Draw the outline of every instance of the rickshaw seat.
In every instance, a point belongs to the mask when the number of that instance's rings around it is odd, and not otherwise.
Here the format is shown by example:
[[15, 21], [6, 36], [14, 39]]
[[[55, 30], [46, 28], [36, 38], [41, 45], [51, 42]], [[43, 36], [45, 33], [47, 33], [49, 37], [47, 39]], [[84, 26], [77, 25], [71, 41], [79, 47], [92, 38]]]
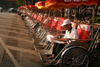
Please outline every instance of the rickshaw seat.
[[31, 18], [33, 18], [34, 14], [35, 13], [32, 13]]
[[41, 15], [39, 19], [39, 21], [42, 21], [43, 20], [43, 16]]
[[49, 19], [48, 23], [46, 23], [47, 28], [48, 27], [51, 27], [52, 22], [52, 18], [50, 16]]
[[51, 18], [49, 17], [43, 20], [43, 24], [46, 25], [42, 28], [45, 28], [49, 26], [49, 23], [51, 23]]
[[40, 15], [38, 15], [36, 19], [37, 20], [39, 21]]
[[48, 24], [50, 19], [48, 18], [50, 17], [48, 17], [44, 19], [43, 24]]
[[34, 16], [35, 21], [37, 19], [38, 15], [36, 13]]
[[56, 29], [58, 23], [58, 19], [59, 18], [55, 17], [51, 25], [51, 28]]
[[39, 13], [36, 20], [41, 21], [42, 19], [41, 13], [40, 15]]
[[[86, 24], [80, 24], [80, 27], [79, 27], [79, 24], [77, 28], [78, 34], [79, 35], [79, 39], [88, 39], [88, 37], [82, 31], [83, 30], [89, 36], [90, 33], [90, 25], [86, 25]], [[80, 41], [86, 43], [87, 41]], [[80, 28], [80, 27], [82, 27]], [[81, 29], [83, 29], [81, 30]]]
[[61, 25], [65, 19], [65, 18], [60, 17], [58, 21], [58, 23], [56, 29], [58, 30], [62, 30], [62, 26]]
[[[63, 29], [61, 25], [65, 19], [65, 18], [60, 17], [58, 20], [58, 22], [56, 26], [56, 30], [59, 31], [63, 31]], [[53, 36], [55, 36], [59, 33], [55, 32], [57, 33], [53, 34]]]

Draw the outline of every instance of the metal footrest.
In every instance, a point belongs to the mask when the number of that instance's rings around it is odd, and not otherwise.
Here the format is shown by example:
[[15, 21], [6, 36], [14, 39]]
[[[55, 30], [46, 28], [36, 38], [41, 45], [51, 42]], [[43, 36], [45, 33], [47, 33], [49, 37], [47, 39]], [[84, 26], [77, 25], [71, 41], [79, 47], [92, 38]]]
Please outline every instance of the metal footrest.
[[50, 50], [39, 50], [36, 52], [38, 52], [42, 55], [51, 55], [52, 53], [52, 51]]

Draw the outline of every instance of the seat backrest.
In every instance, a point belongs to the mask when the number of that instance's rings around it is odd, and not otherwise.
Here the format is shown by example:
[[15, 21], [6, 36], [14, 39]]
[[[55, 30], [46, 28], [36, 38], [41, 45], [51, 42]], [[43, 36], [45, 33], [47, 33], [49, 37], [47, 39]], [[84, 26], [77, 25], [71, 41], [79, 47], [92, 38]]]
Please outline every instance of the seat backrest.
[[40, 17], [39, 13], [36, 19], [37, 20], [39, 21]]
[[47, 28], [48, 27], [51, 27], [52, 21], [52, 17], [49, 17], [48, 23], [46, 23]]
[[38, 15], [36, 13], [34, 16], [34, 19], [37, 19]]
[[35, 13], [32, 13], [31, 18], [33, 18], [34, 14]]
[[42, 21], [43, 19], [43, 15], [41, 15], [39, 19], [39, 21]]
[[[63, 24], [63, 22], [65, 20], [65, 18], [59, 17], [56, 27], [56, 30], [57, 30], [56, 32], [54, 32], [53, 36], [59, 35], [58, 34], [61, 34], [61, 32], [63, 29], [61, 25]], [[57, 32], [57, 31], [59, 31]]]
[[[88, 37], [86, 36], [86, 34], [89, 36], [90, 33], [90, 25], [86, 25], [86, 24], [80, 24], [80, 26], [78, 24], [77, 31], [78, 31], [79, 39], [88, 39]], [[85, 42], [86, 43], [87, 41], [81, 41], [81, 42]], [[82, 32], [82, 30], [85, 32], [85, 33]], [[80, 27], [82, 27], [80, 28]], [[85, 33], [87, 33], [85, 34]], [[81, 29], [82, 29], [82, 30]]]
[[51, 27], [51, 28], [56, 29], [58, 23], [58, 19], [60, 18], [56, 17], [55, 17], [52, 22]]
[[61, 17], [60, 17], [58, 21], [56, 29], [58, 30], [62, 30], [62, 28], [61, 24], [63, 24], [63, 21], [66, 19]]

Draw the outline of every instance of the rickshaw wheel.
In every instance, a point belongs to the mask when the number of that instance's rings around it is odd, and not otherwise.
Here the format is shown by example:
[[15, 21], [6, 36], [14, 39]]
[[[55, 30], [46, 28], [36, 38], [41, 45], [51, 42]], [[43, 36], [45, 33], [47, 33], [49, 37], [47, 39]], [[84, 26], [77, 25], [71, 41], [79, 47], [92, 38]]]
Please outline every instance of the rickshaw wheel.
[[84, 49], [80, 47], [74, 47], [69, 49], [65, 52], [65, 53], [62, 58], [62, 66], [65, 67], [88, 67], [89, 63], [89, 58], [88, 54], [85, 49]]
[[92, 54], [94, 57], [99, 57], [100, 55], [100, 32], [99, 32], [94, 42], [95, 45], [93, 49]]

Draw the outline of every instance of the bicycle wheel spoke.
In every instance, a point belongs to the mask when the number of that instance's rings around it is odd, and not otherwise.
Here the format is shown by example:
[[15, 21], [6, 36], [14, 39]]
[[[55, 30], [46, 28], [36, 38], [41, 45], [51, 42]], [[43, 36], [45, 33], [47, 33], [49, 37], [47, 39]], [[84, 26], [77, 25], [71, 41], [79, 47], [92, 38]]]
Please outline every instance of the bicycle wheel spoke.
[[87, 67], [89, 63], [89, 59], [87, 54], [84, 49], [80, 48], [74, 48], [69, 50], [64, 54], [63, 63], [63, 67]]

